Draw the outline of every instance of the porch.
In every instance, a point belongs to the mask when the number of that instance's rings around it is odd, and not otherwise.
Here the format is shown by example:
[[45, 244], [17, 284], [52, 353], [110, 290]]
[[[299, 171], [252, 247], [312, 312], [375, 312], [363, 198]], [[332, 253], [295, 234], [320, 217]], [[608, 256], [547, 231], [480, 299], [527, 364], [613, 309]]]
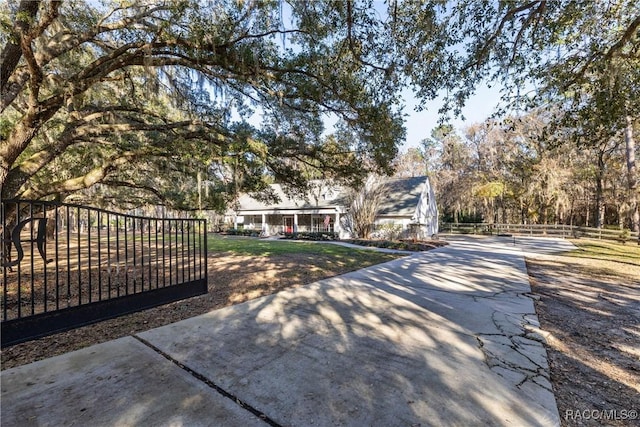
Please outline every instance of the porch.
[[266, 236], [300, 232], [333, 232], [340, 233], [341, 230], [339, 225], [340, 217], [340, 213], [334, 210], [331, 212], [314, 212], [312, 213], [304, 212], [253, 213], [233, 216], [234, 228], [238, 229], [241, 228], [249, 230], [259, 230]]

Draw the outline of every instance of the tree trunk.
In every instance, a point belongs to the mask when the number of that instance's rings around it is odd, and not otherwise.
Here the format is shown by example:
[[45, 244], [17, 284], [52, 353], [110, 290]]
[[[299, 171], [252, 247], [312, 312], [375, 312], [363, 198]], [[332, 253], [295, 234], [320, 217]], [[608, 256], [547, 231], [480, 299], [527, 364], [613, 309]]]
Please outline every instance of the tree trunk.
[[574, 222], [574, 202], [572, 199], [571, 204], [570, 213], [569, 222], [570, 220], [569, 225], [572, 226], [573, 226]]
[[618, 224], [621, 231], [624, 229], [624, 225], [625, 219], [623, 205], [619, 203], [616, 207], [617, 211], [618, 219]]
[[198, 200], [198, 204], [199, 214], [203, 213], [202, 212], [202, 176], [201, 171], [197, 171], [197, 180]]
[[595, 212], [596, 216], [595, 224], [596, 228], [602, 228], [604, 221], [604, 216], [605, 210], [603, 190], [604, 186], [604, 175], [605, 169], [604, 154], [601, 150], [598, 154], [598, 169], [596, 177], [596, 208]]
[[587, 199], [586, 207], [585, 226], [588, 227], [589, 227], [590, 221], [590, 201]]
[[[633, 231], [640, 232], [640, 209], [638, 205], [638, 179], [635, 158], [635, 142], [633, 138], [633, 124], [631, 116], [626, 116], [625, 140], [626, 150], [627, 177], [629, 197], [628, 202], [630, 207], [631, 221]], [[638, 243], [640, 245], [640, 233]]]

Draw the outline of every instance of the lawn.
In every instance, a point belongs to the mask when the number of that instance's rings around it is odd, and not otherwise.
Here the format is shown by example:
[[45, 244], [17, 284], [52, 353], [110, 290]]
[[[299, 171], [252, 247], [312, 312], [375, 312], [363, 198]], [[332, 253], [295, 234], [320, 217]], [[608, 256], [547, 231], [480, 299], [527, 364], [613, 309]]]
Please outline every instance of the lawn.
[[396, 254], [383, 253], [365, 249], [355, 249], [324, 242], [306, 242], [282, 240], [262, 239], [252, 237], [230, 236], [210, 234], [207, 243], [209, 252], [228, 253], [257, 257], [267, 257], [293, 255], [306, 255], [312, 257], [330, 258], [334, 261], [346, 265], [351, 265], [356, 268], [361, 268], [399, 258]]
[[640, 267], [640, 246], [634, 242], [623, 244], [611, 241], [578, 239], [571, 242], [579, 248], [564, 255], [576, 258], [584, 258], [592, 260], [592, 267], [600, 267], [618, 272], [632, 273], [633, 267]]

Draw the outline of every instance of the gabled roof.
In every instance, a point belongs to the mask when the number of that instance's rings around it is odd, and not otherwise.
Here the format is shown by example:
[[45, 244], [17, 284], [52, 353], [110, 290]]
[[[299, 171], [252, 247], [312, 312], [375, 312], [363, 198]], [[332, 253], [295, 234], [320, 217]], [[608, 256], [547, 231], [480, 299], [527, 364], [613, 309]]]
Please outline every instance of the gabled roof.
[[254, 211], [257, 210], [276, 210], [299, 209], [328, 208], [338, 206], [345, 206], [345, 189], [336, 187], [332, 188], [324, 188], [315, 195], [310, 194], [305, 198], [298, 196], [291, 196], [285, 193], [280, 184], [272, 184], [270, 188], [280, 201], [276, 203], [267, 203], [259, 201], [247, 194], [243, 194], [239, 199], [240, 210]]
[[426, 175], [421, 177], [401, 178], [391, 178], [387, 181], [386, 185], [388, 189], [387, 197], [382, 203], [378, 215], [384, 216], [385, 215], [412, 216], [415, 212], [427, 179]]
[[[287, 195], [280, 184], [272, 184], [271, 189], [280, 201], [276, 203], [266, 203], [259, 201], [247, 194], [242, 195], [239, 199], [239, 211], [281, 210], [294, 209], [307, 209], [340, 207], [347, 208], [347, 190], [343, 187], [318, 187], [323, 189], [315, 195], [309, 195], [305, 198]], [[387, 180], [388, 196], [383, 202], [380, 208], [379, 215], [384, 216], [406, 216], [410, 217], [414, 215], [426, 182], [427, 176], [406, 178], [391, 178]]]

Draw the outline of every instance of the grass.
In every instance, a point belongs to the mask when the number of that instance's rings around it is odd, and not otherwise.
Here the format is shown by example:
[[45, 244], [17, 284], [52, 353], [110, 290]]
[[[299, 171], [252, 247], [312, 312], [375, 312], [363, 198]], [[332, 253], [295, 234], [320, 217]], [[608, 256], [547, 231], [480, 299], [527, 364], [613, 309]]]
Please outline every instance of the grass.
[[640, 246], [634, 243], [628, 244], [622, 244], [610, 241], [594, 240], [572, 240], [572, 243], [579, 248], [566, 254], [573, 257], [588, 258], [606, 260], [624, 263], [629, 263], [633, 265], [640, 265]]
[[294, 242], [283, 240], [268, 240], [248, 237], [213, 235], [208, 235], [208, 252], [231, 252], [238, 255], [244, 255], [260, 257], [266, 257], [295, 254], [305, 256], [317, 256], [321, 258], [334, 258], [338, 261], [358, 262], [362, 263], [362, 267], [392, 260], [402, 255], [384, 253], [362, 249], [354, 249], [328, 243], [308, 242]]

